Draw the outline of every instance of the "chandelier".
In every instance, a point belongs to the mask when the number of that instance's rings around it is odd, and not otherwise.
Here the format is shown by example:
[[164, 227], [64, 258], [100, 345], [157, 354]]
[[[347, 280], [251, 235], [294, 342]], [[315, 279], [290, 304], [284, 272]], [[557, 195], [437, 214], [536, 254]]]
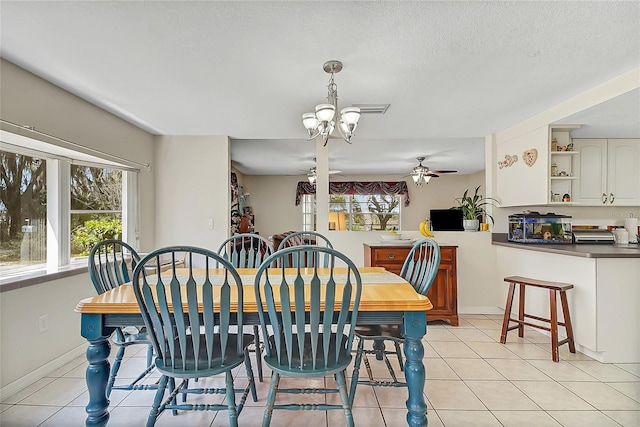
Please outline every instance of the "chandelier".
[[344, 66], [340, 61], [334, 60], [326, 61], [323, 67], [324, 71], [331, 75], [328, 86], [327, 103], [323, 104], [318, 104], [315, 109], [315, 113], [306, 113], [302, 115], [302, 121], [309, 135], [309, 140], [321, 136], [326, 147], [329, 138], [333, 131], [337, 127], [343, 139], [349, 143], [354, 133], [361, 115], [360, 108], [351, 106], [341, 109], [339, 120], [335, 121], [338, 97], [337, 86], [334, 81], [334, 74], [340, 72]]
[[423, 184], [428, 184], [432, 177], [438, 178], [439, 176], [431, 171], [428, 167], [422, 165], [422, 161], [424, 161], [426, 157], [418, 157], [419, 165], [413, 168], [410, 174], [414, 181], [417, 186], [421, 186]]

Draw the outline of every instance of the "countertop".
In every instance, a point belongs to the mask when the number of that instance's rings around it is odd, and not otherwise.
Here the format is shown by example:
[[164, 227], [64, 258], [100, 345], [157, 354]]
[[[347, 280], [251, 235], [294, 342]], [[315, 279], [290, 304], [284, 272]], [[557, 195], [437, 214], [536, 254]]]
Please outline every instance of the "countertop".
[[492, 236], [492, 244], [506, 247], [552, 253], [563, 255], [593, 258], [640, 258], [640, 244], [536, 244], [529, 244], [509, 242], [506, 233], [494, 233]]
[[[374, 248], [412, 248], [415, 242], [395, 244], [391, 243], [370, 242], [368, 243], [366, 242], [362, 245]], [[450, 244], [437, 242], [440, 247], [457, 247], [460, 245], [454, 244]]]

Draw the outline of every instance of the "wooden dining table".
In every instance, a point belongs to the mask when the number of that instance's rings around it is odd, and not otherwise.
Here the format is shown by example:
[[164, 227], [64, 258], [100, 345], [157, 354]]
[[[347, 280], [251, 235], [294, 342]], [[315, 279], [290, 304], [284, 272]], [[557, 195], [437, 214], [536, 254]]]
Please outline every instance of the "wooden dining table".
[[[400, 277], [380, 267], [359, 267], [363, 285], [358, 314], [358, 324], [402, 324], [404, 333], [404, 352], [406, 359], [404, 374], [408, 386], [407, 413], [407, 425], [415, 427], [427, 425], [427, 409], [423, 391], [425, 379], [425, 368], [423, 363], [424, 349], [421, 340], [426, 332], [426, 311], [433, 308], [428, 298], [417, 293], [410, 284]], [[84, 299], [77, 304], [75, 311], [81, 314], [81, 335], [88, 341], [86, 379], [89, 396], [89, 402], [86, 408], [87, 415], [86, 426], [106, 426], [109, 420], [109, 401], [106, 391], [109, 374], [110, 337], [117, 327], [138, 326], [144, 324], [132, 287], [129, 283], [99, 295]], [[243, 282], [243, 324], [248, 325], [260, 325], [254, 290], [254, 282], [257, 269], [239, 268], [238, 272]], [[334, 268], [335, 275], [345, 274], [347, 269]], [[323, 274], [321, 267], [317, 273]], [[297, 269], [291, 269], [292, 275]], [[236, 305], [231, 310], [238, 310]], [[312, 269], [307, 274], [312, 275]]]

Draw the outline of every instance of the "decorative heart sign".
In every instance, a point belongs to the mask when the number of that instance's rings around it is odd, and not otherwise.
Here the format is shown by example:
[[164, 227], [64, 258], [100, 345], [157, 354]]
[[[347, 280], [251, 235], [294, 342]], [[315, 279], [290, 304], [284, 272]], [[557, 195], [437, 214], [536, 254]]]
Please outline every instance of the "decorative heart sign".
[[526, 165], [530, 167], [536, 162], [538, 155], [537, 149], [532, 148], [523, 152], [523, 160]]

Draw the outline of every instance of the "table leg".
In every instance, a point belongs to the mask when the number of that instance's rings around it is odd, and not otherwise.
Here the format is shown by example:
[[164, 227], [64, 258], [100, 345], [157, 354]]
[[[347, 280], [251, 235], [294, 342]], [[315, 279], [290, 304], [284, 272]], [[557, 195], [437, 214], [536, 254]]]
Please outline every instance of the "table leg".
[[110, 351], [109, 335], [103, 335], [102, 326], [102, 319], [100, 315], [93, 315], [83, 314], [81, 324], [82, 336], [88, 340], [89, 344], [86, 352], [86, 356], [89, 363], [86, 370], [86, 381], [89, 394], [89, 402], [86, 408], [87, 415], [86, 424], [87, 427], [102, 427], [107, 425], [109, 418], [108, 408], [109, 402], [106, 393], [107, 384], [110, 372], [110, 365], [108, 359]]
[[420, 427], [427, 426], [427, 408], [424, 396], [425, 372], [425, 368], [423, 363], [424, 349], [421, 340], [426, 332], [426, 316], [424, 312], [405, 312], [404, 329], [405, 338], [404, 349], [406, 359], [405, 370], [405, 377], [408, 388], [408, 397], [406, 404], [408, 411], [406, 420], [409, 426], [416, 427]]

